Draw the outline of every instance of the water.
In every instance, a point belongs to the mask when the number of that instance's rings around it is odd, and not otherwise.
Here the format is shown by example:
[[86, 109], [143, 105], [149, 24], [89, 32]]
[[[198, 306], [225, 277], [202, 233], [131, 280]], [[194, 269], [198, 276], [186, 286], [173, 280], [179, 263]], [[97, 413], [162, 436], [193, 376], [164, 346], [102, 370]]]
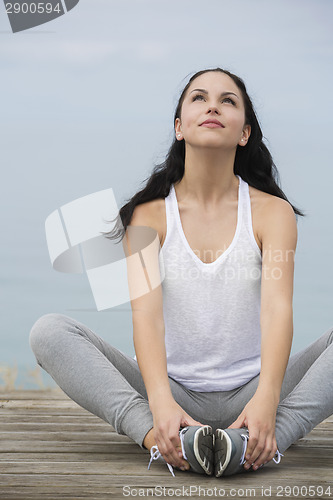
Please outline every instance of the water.
[[[18, 389], [35, 389], [45, 387], [56, 387], [53, 379], [36, 365], [35, 359], [28, 342], [29, 331], [36, 319], [45, 313], [56, 312], [66, 314], [82, 322], [106, 340], [131, 356], [135, 354], [132, 339], [132, 317], [129, 303], [108, 310], [97, 312], [86, 275], [60, 273], [53, 270], [50, 264], [42, 227], [33, 219], [28, 226], [21, 225], [21, 231], [11, 231], [11, 246], [1, 248], [1, 262], [6, 264], [1, 271], [1, 279], [5, 293], [1, 303], [2, 326], [1, 334], [0, 387], [7, 386]], [[332, 316], [332, 271], [330, 261], [331, 240], [328, 245], [316, 245], [309, 221], [302, 220], [299, 224], [299, 243], [296, 255], [294, 299], [294, 339], [292, 352], [296, 352], [307, 345], [333, 325]], [[325, 227], [316, 226], [316, 234], [331, 238]]]
[[233, 22], [223, 23], [223, 40], [218, 42], [211, 35], [212, 11], [223, 20], [225, 13], [220, 1], [213, 0], [209, 10], [194, 9], [189, 19], [190, 2], [147, 2], [149, 16], [142, 16], [142, 2], [118, 3], [102, 1], [98, 11], [92, 2], [80, 2], [73, 12], [38, 30], [39, 36], [33, 36], [32, 31], [15, 36], [9, 32], [7, 16], [0, 16], [1, 114], [0, 281], [1, 287], [0, 386], [30, 389], [56, 385], [45, 372], [39, 372], [28, 342], [29, 330], [38, 317], [49, 312], [57, 312], [73, 316], [130, 356], [134, 355], [130, 304], [97, 313], [86, 276], [59, 273], [53, 270], [49, 261], [44, 232], [44, 223], [47, 216], [62, 205], [85, 195], [112, 187], [119, 205], [142, 188], [141, 182], [150, 174], [154, 162], [163, 159], [173, 135], [173, 111], [179, 92], [193, 73], [204, 68], [222, 66], [244, 77], [257, 110], [266, 137], [282, 177], [282, 187], [293, 202], [309, 212], [309, 217], [299, 222], [299, 241], [296, 256], [294, 299], [294, 335], [293, 352], [303, 348], [333, 325], [332, 303], [333, 295], [332, 253], [333, 246], [331, 185], [333, 181], [329, 132], [333, 108], [331, 87], [332, 67], [328, 62], [332, 52], [331, 5], [327, 1], [302, 2], [303, 9], [286, 1], [276, 2], [238, 1], [237, 38]]

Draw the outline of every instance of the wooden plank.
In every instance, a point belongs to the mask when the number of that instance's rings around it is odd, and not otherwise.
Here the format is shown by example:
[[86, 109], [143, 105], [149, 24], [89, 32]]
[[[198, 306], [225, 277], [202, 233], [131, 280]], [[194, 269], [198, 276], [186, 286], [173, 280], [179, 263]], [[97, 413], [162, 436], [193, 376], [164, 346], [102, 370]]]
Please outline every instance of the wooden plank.
[[[33, 461], [46, 461], [77, 462], [79, 461], [88, 463], [91, 462], [104, 461], [109, 462], [117, 457], [121, 455], [127, 455], [127, 461], [129, 453], [134, 458], [135, 454], [139, 455], [141, 461], [144, 459], [149, 460], [150, 456], [148, 451], [142, 450], [134, 443], [118, 443], [112, 445], [112, 448], [108, 447], [108, 452], [92, 452], [88, 449], [85, 451], [78, 451], [75, 453], [70, 445], [63, 449], [59, 448], [53, 451], [49, 450], [36, 452], [33, 446], [28, 447], [26, 451], [21, 447], [17, 447], [19, 451], [11, 452], [1, 451], [0, 456], [0, 462], [17, 462], [22, 461], [26, 462]], [[322, 447], [318, 448], [312, 447], [303, 449], [300, 457], [299, 449], [293, 447], [289, 448], [288, 453], [281, 463], [286, 463], [291, 466], [312, 462], [321, 463], [323, 452]], [[324, 468], [333, 466], [333, 449], [330, 448], [325, 451], [325, 463]]]
[[153, 486], [160, 485], [172, 488], [181, 485], [187, 486], [194, 485], [208, 487], [221, 487], [225, 488], [242, 487], [251, 487], [258, 488], [265, 484], [276, 487], [282, 484], [289, 485], [296, 485], [301, 486], [305, 484], [309, 485], [314, 484], [333, 486], [332, 476], [328, 477], [327, 470], [316, 469], [312, 477], [313, 478], [298, 476], [299, 469], [293, 469], [291, 474], [287, 474], [282, 481], [280, 474], [275, 471], [270, 470], [265, 474], [264, 467], [260, 472], [256, 472], [241, 474], [224, 478], [216, 478], [212, 476], [201, 475], [193, 472], [189, 472], [175, 471], [176, 476], [172, 477], [167, 468], [160, 464], [156, 464], [161, 466], [151, 469], [144, 474], [136, 474], [134, 475], [127, 473], [116, 475], [110, 473], [105, 475], [87, 474], [50, 474], [50, 473], [30, 475], [22, 474], [1, 474], [2, 487], [48, 486], [59, 487], [70, 485], [80, 488], [85, 485], [98, 489], [106, 491], [106, 488], [126, 485], [139, 486]]
[[[333, 498], [333, 415], [322, 423], [307, 436], [288, 449], [279, 466], [271, 462], [258, 472], [251, 472], [227, 478], [218, 478], [175, 470], [176, 478], [172, 477], [164, 461], [154, 461], [149, 471], [147, 468], [150, 456], [148, 450], [143, 450], [132, 440], [126, 436], [117, 434], [111, 425], [82, 408], [60, 391], [13, 391], [0, 393], [0, 500], [31, 500], [48, 499], [77, 500], [81, 498], [97, 499], [124, 498], [123, 487], [127, 485], [133, 488], [155, 488], [156, 484], [168, 488], [185, 487], [224, 488], [228, 497], [232, 488], [243, 488], [245, 493], [239, 496], [247, 499], [246, 488], [253, 488], [257, 497], [262, 497], [261, 487], [272, 488], [270, 497], [276, 497], [277, 486], [291, 486], [330, 485]], [[314, 498], [313, 495], [302, 494], [301, 498]], [[191, 498], [203, 498], [192, 493]]]
[[68, 432], [60, 430], [59, 431], [47, 432], [42, 431], [24, 432], [17, 431], [15, 432], [0, 432], [0, 440], [17, 440], [24, 441], [22, 440], [33, 441], [37, 440], [42, 441], [52, 441], [52, 440], [65, 442], [74, 440], [78, 441], [93, 442], [97, 441], [110, 443], [111, 444], [116, 441], [122, 440], [122, 437], [113, 431], [105, 432], [92, 431], [88, 432], [78, 432], [74, 431]]
[[90, 423], [80, 422], [82, 423], [68, 422], [57, 423], [57, 422], [44, 423], [37, 421], [39, 422], [32, 422], [19, 424], [19, 423], [0, 423], [0, 428], [3, 433], [24, 432], [30, 433], [39, 432], [51, 432], [62, 431], [70, 433], [75, 432], [82, 432], [84, 433], [97, 431], [106, 433], [115, 432], [114, 428], [109, 424], [103, 424], [99, 422]]
[[21, 416], [27, 415], [27, 414], [36, 416], [36, 417], [44, 415], [51, 415], [74, 416], [83, 416], [87, 418], [98, 418], [91, 413], [84, 410], [79, 407], [75, 408], [76, 407], [60, 408], [56, 407], [38, 408], [38, 406], [34, 408], [25, 407], [21, 408], [5, 409], [0, 408], [0, 416], [11, 416], [16, 415]]
[[[139, 446], [131, 440], [127, 442], [124, 438], [124, 441], [114, 442], [115, 443], [95, 442], [86, 443], [82, 441], [78, 442], [72, 441], [65, 442], [57, 441], [44, 441], [32, 442], [27, 440], [25, 441], [1, 441], [0, 448], [3, 453], [13, 453], [17, 451], [28, 452], [33, 452], [37, 454], [43, 452], [57, 453], [62, 452], [64, 453], [69, 452], [77, 452], [89, 454], [98, 453], [115, 453], [124, 452], [133, 453], [133, 447], [137, 450], [141, 450]], [[149, 453], [147, 449], [142, 451]]]
[[[36, 452], [32, 450], [28, 450], [25, 452], [20, 451], [16, 452], [0, 452], [0, 462], [17, 462], [22, 461], [26, 462], [33, 461], [61, 461], [65, 463], [74, 462], [83, 462], [87, 463], [102, 461], [109, 462], [115, 458], [113, 456], [116, 452], [117, 456], [120, 454], [127, 454], [127, 460], [129, 452], [133, 458], [135, 454], [141, 454], [139, 447], [133, 447], [129, 450], [122, 444], [116, 447], [117, 451], [112, 448], [112, 452], [104, 453], [89, 453], [79, 452], [75, 453], [69, 448], [64, 452], [60, 451], [51, 453], [51, 452]], [[149, 459], [150, 457], [147, 451], [146, 459]], [[139, 460], [143, 460], [141, 456]], [[0, 472], [1, 470], [1, 464], [0, 466]]]
[[38, 418], [33, 414], [25, 412], [19, 415], [7, 412], [4, 414], [0, 414], [0, 425], [1, 427], [5, 425], [10, 424], [17, 426], [28, 424], [50, 425], [57, 424], [57, 425], [68, 424], [72, 425], [77, 423], [80, 425], [92, 425], [101, 427], [102, 426], [111, 426], [100, 418], [93, 415], [83, 415], [79, 414], [75, 415], [71, 415], [37, 414]]
[[[54, 442], [72, 443], [71, 442], [91, 444], [96, 443], [103, 443], [111, 446], [115, 443], [130, 440], [130, 442], [134, 443], [134, 441], [124, 435], [120, 435], [111, 430], [108, 432], [73, 432], [75, 431], [67, 432], [62, 430], [51, 432], [35, 431], [30, 433], [17, 431], [18, 432], [0, 432], [1, 449], [3, 445], [3, 441], [8, 443], [14, 440], [21, 443], [24, 441], [36, 443], [37, 441], [41, 443], [44, 441], [51, 445]], [[326, 439], [318, 437], [311, 437], [302, 445], [300, 442], [298, 445], [300, 449], [308, 445], [325, 448], [331, 448], [333, 445], [333, 441], [330, 439], [328, 443]]]
[[[94, 416], [90, 417], [85, 415], [55, 415], [51, 414], [45, 415], [32, 415], [25, 412], [24, 415], [8, 415], [0, 415], [0, 428], [4, 431], [8, 432], [17, 430], [22, 431], [50, 431], [63, 429], [68, 431], [82, 429], [89, 430], [87, 429], [109, 432], [115, 432], [112, 425]], [[307, 446], [309, 441], [321, 439], [330, 444], [332, 443], [333, 437], [333, 425], [332, 428], [322, 429], [319, 426], [308, 435], [298, 441], [298, 446]]]
[[[45, 475], [36, 477], [26, 476], [11, 476], [11, 486], [7, 486], [6, 476], [3, 477], [5, 483], [2, 487], [3, 499], [8, 500], [13, 498], [26, 500], [30, 499], [37, 500], [44, 498], [62, 498], [72, 498], [75, 491], [75, 499], [82, 498], [96, 499], [101, 498], [115, 499], [124, 497], [123, 492], [134, 490], [137, 497], [140, 490], [154, 492], [158, 488], [160, 492], [164, 486], [167, 492], [173, 492], [177, 489], [189, 492], [189, 487], [194, 494], [194, 488], [212, 492], [213, 488], [224, 489], [225, 496], [229, 496], [232, 488], [234, 492], [233, 497], [235, 497], [235, 490], [243, 493], [237, 498], [262, 498], [262, 487], [270, 488], [272, 498], [276, 498], [277, 489], [281, 486], [281, 481], [271, 480], [262, 481], [254, 480], [239, 481], [241, 475], [237, 475], [237, 480], [232, 481], [224, 479], [202, 477], [200, 481], [193, 476], [188, 480], [181, 480], [177, 477], [166, 480], [162, 477], [155, 476], [150, 480], [145, 477], [135, 476], [124, 476], [116, 478], [109, 476], [104, 478], [100, 478], [81, 476], [56, 476]], [[305, 486], [329, 486], [327, 482], [320, 480], [309, 481], [305, 483], [303, 479], [294, 478], [289, 485], [300, 489]], [[301, 498], [311, 499], [315, 496], [302, 494]], [[198, 499], [203, 497], [202, 492], [200, 496], [192, 494], [191, 498]], [[246, 496], [244, 492], [249, 492], [251, 496]], [[296, 496], [290, 495], [289, 497], [296, 498]], [[330, 498], [325, 496], [319, 498]]]
[[36, 408], [41, 409], [53, 408], [55, 406], [59, 408], [65, 409], [72, 408], [80, 409], [80, 411], [90, 413], [86, 410], [71, 400], [45, 400], [27, 399], [25, 400], [2, 400], [0, 403], [0, 408], [11, 409], [25, 408], [26, 409], [32, 409]]
[[29, 400], [33, 399], [40, 400], [65, 400], [70, 399], [67, 394], [65, 394], [60, 388], [56, 388], [51, 390], [24, 390], [8, 391], [0, 390], [0, 400], [24, 400], [28, 399]]
[[[104, 461], [87, 463], [82, 461], [72, 462], [62, 461], [61, 457], [50, 461], [43, 460], [0, 462], [0, 471], [1, 475], [5, 474], [22, 475], [48, 474], [65, 475], [77, 475], [84, 474], [88, 476], [93, 476], [102, 475], [123, 476], [125, 467], [126, 474], [131, 476], [138, 475], [157, 475], [169, 473], [165, 464], [154, 464], [149, 471], [147, 470], [148, 464], [148, 457], [143, 458], [140, 454], [132, 454], [129, 461], [129, 455], [123, 455], [119, 453], [116, 458], [108, 462]], [[308, 472], [303, 473], [305, 467], [312, 467], [313, 462], [307, 458], [303, 457], [300, 461], [288, 462], [288, 468], [286, 465], [279, 467], [279, 474], [283, 469], [283, 474], [284, 481], [288, 477], [293, 479], [296, 471], [299, 479], [301, 475], [307, 480], [311, 481], [313, 479], [308, 477]], [[330, 474], [333, 485], [332, 470], [332, 465], [325, 463], [315, 469], [316, 478], [326, 479]], [[276, 470], [275, 464], [266, 467], [268, 469]], [[176, 472], [182, 474], [181, 470]], [[189, 475], [186, 471], [185, 476]]]

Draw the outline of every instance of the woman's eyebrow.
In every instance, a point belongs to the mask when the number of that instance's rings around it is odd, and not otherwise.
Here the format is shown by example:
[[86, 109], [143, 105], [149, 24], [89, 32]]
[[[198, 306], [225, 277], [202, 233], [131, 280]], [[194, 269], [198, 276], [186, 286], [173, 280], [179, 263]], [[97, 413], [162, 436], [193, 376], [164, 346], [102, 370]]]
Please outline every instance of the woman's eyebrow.
[[[224, 92], [222, 92], [220, 96], [221, 97], [228, 95], [233, 95], [239, 99], [239, 97], [235, 93], [228, 91]], [[208, 91], [204, 89], [195, 89], [190, 92], [191, 93], [195, 91], [197, 91], [204, 92], [202, 93], [208, 94]]]

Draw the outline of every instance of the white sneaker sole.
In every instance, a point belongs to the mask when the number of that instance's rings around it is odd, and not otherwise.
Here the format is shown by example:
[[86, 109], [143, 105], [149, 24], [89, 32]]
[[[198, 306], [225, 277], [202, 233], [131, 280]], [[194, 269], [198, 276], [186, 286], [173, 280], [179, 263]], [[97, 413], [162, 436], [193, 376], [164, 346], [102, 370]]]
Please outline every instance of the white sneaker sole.
[[[195, 457], [197, 461], [200, 465], [207, 475], [212, 475], [214, 468], [213, 460], [214, 458], [214, 449], [215, 437], [210, 426], [204, 426], [197, 430], [194, 436], [193, 446], [193, 450]], [[212, 456], [212, 460], [208, 460], [206, 455], [203, 451], [203, 448], [209, 448], [208, 444], [209, 444], [210, 437], [208, 440], [205, 436], [212, 436], [213, 445]], [[202, 456], [199, 455], [201, 450]]]
[[232, 444], [231, 440], [229, 436], [225, 431], [221, 429], [216, 429], [215, 452], [215, 477], [220, 477], [223, 473], [227, 467], [230, 461], [232, 448]]

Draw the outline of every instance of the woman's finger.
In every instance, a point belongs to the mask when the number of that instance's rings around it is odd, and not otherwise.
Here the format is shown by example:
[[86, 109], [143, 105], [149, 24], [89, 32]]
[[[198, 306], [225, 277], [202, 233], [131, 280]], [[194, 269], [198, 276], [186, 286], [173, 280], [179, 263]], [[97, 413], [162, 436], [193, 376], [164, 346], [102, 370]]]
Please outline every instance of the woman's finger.
[[[179, 432], [176, 433], [164, 434], [163, 439], [161, 442], [160, 446], [158, 445], [160, 453], [166, 461], [168, 463], [176, 467], [180, 468], [186, 465], [185, 460], [179, 454], [179, 449], [176, 448], [176, 446], [179, 446], [181, 451], [181, 445], [179, 436]], [[160, 448], [161, 445], [161, 450]]]
[[[261, 453], [256, 459], [252, 466], [253, 470], [257, 470], [260, 466], [268, 462], [270, 459], [271, 453], [272, 455], [273, 444], [272, 440], [266, 440], [266, 444], [265, 442], [264, 448]], [[275, 452], [273, 455], [274, 456]]]
[[256, 440], [255, 445], [252, 449], [252, 453], [246, 453], [246, 462], [244, 466], [247, 470], [248, 469], [255, 463], [256, 459], [260, 456], [264, 449], [265, 445], [265, 439], [263, 435], [259, 434]]
[[254, 460], [251, 461], [252, 457], [253, 457], [253, 453], [257, 445], [259, 437], [259, 432], [256, 428], [251, 428], [251, 431], [249, 428], [249, 438], [245, 455], [246, 464], [245, 462], [244, 466], [245, 468], [249, 468], [252, 464]]
[[267, 460], [267, 462], [271, 461], [275, 456], [276, 453], [278, 448], [277, 447], [277, 443], [275, 438], [274, 436], [272, 447], [271, 453], [270, 454], [266, 460]]

